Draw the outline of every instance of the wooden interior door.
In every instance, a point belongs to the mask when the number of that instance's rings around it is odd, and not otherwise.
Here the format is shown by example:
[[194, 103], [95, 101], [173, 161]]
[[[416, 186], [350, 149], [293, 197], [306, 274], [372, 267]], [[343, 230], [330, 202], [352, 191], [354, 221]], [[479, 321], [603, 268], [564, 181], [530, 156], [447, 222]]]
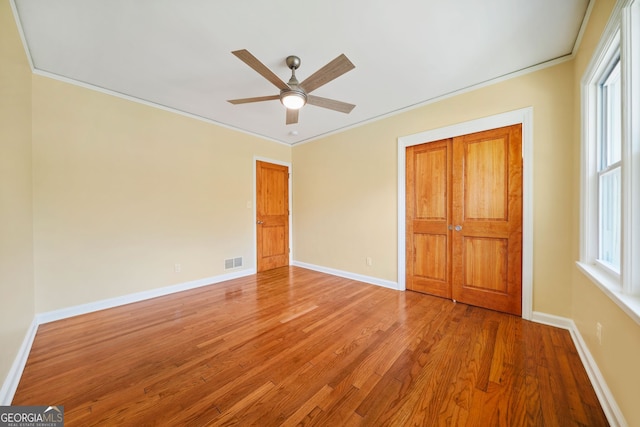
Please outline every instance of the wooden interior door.
[[289, 265], [290, 250], [289, 245], [289, 171], [287, 166], [256, 161], [256, 203], [257, 257], [257, 271], [259, 272]]
[[514, 314], [521, 315], [522, 281], [522, 125], [515, 125], [407, 148], [407, 216], [406, 220], [407, 288], [456, 300], [461, 302]]
[[472, 134], [454, 139], [454, 169], [456, 173], [453, 180], [453, 224], [453, 298], [459, 301], [521, 316], [522, 274], [522, 161], [521, 124]]
[[451, 234], [448, 228], [450, 223], [452, 202], [451, 197], [451, 186], [452, 148], [451, 139], [409, 147], [406, 151], [406, 210], [407, 214], [406, 221], [407, 238], [406, 243], [406, 285], [408, 289], [448, 298], [452, 298], [451, 275]]

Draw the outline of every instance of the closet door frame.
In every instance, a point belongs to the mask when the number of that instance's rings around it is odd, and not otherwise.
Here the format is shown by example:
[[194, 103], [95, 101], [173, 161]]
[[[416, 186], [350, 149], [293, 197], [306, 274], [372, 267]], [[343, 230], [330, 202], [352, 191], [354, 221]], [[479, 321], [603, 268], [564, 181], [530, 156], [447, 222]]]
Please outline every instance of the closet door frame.
[[406, 214], [406, 148], [411, 146], [517, 124], [522, 124], [523, 187], [523, 222], [522, 263], [522, 318], [531, 320], [533, 315], [532, 307], [533, 281], [533, 108], [529, 107], [492, 116], [426, 131], [398, 138], [398, 276], [397, 280], [399, 290], [406, 290], [406, 226], [405, 222]]

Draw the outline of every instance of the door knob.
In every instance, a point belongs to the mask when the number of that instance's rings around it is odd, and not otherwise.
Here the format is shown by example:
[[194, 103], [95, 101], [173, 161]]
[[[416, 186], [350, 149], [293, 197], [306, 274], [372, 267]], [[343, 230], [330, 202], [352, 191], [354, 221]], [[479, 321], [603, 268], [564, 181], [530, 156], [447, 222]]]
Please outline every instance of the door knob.
[[449, 224], [451, 225], [448, 225], [448, 230], [453, 230], [453, 225]]
[[456, 225], [455, 227], [455, 231], [460, 231], [462, 230], [462, 226], [460, 225]]

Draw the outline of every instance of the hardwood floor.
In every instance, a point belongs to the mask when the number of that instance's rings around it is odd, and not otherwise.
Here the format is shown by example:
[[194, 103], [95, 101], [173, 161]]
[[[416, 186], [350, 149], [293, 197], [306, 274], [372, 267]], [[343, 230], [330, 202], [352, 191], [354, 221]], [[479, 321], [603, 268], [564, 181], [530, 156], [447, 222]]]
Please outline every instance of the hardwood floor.
[[407, 425], [498, 426], [599, 426], [608, 424], [568, 332], [511, 316], [408, 291], [400, 292], [293, 267], [285, 267], [248, 277], [47, 324], [40, 326], [14, 400], [13, 405], [64, 405], [66, 426], [113, 425], [242, 425], [403, 426]]

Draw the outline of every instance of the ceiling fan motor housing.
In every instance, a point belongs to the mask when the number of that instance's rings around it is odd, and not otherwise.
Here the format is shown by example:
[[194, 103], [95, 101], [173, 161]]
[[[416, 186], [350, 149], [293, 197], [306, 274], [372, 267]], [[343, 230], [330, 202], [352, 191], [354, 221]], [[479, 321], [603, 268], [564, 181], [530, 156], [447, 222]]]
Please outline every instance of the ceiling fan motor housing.
[[299, 85], [299, 83], [295, 75], [295, 70], [300, 66], [301, 62], [300, 58], [296, 56], [288, 56], [286, 59], [287, 66], [291, 69], [292, 73], [290, 80], [288, 82], [289, 89], [282, 89], [280, 93], [280, 100], [283, 105], [289, 109], [298, 109], [305, 105], [307, 101], [307, 94]]

